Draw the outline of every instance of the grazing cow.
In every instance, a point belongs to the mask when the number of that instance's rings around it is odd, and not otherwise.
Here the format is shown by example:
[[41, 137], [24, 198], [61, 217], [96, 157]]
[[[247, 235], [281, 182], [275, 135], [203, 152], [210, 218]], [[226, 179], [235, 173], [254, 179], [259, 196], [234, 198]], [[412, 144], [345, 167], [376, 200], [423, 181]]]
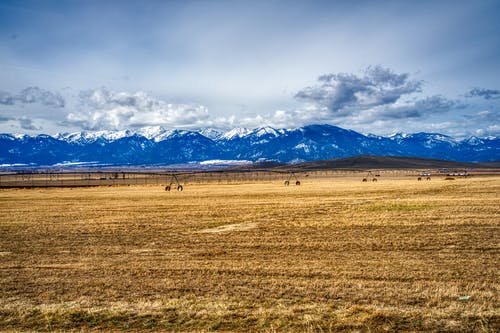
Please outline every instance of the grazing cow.
[[418, 177], [417, 180], [420, 181], [423, 179], [420, 177]]

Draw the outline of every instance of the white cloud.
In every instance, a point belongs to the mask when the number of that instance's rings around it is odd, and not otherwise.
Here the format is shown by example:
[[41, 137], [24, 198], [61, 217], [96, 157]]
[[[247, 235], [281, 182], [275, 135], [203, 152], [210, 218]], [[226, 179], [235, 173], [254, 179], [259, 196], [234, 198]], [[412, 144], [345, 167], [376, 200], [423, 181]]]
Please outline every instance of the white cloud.
[[84, 129], [91, 130], [110, 129], [117, 130], [129, 128], [153, 125], [160, 125], [168, 127], [201, 127], [206, 123], [210, 123], [208, 111], [206, 107], [200, 105], [184, 104], [173, 104], [154, 98], [143, 92], [113, 92], [103, 88], [98, 89], [83, 91], [79, 94], [79, 98], [78, 111], [69, 113], [66, 118], [66, 123], [78, 126]]

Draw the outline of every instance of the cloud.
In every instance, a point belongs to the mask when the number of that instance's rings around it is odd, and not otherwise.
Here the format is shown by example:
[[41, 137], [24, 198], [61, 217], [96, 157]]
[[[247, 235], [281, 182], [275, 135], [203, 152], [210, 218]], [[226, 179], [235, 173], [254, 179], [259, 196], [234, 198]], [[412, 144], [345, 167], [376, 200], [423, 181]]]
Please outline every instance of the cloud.
[[2, 91], [0, 91], [0, 104], [3, 105], [14, 105], [15, 100], [13, 96], [6, 92]]
[[450, 99], [441, 95], [419, 96], [423, 91], [423, 82], [412, 78], [408, 73], [399, 74], [390, 69], [379, 66], [370, 66], [360, 75], [349, 73], [328, 74], [319, 76], [316, 84], [300, 90], [294, 95], [297, 100], [305, 102], [304, 105], [292, 111], [284, 111], [271, 115], [266, 118], [269, 122], [287, 122], [293, 126], [300, 126], [312, 123], [327, 123], [358, 130], [367, 133], [374, 130], [380, 132], [385, 128], [390, 129], [397, 127], [404, 128], [411, 122], [417, 124], [427, 123], [427, 126], [438, 119], [446, 117], [446, 113], [455, 110], [463, 109], [467, 106], [460, 101]]
[[490, 135], [495, 136], [500, 136], [500, 124], [498, 120], [500, 117], [500, 111], [494, 109], [492, 110], [485, 110], [469, 114], [464, 115], [466, 125], [474, 124], [474, 126], [476, 129], [474, 134], [482, 136], [486, 136]]
[[5, 122], [10, 121], [16, 119], [14, 118], [7, 116], [0, 115], [0, 122]]
[[37, 103], [45, 106], [59, 108], [65, 108], [65, 100], [59, 93], [55, 93], [42, 89], [38, 87], [29, 87], [22, 90], [17, 94], [13, 95], [7, 92], [0, 91], [0, 104], [5, 105], [26, 104], [30, 104]]
[[33, 124], [33, 120], [28, 118], [25, 116], [24, 116], [17, 119], [19, 122], [21, 128], [27, 130], [39, 130], [41, 129]]
[[500, 119], [500, 111], [498, 110], [482, 110], [484, 111], [480, 111], [473, 114], [465, 115], [465, 118], [472, 120], [476, 122], [498, 122], [498, 119]]
[[295, 110], [278, 110], [273, 113], [266, 115], [260, 115], [239, 119], [239, 125], [249, 127], [257, 127], [265, 125], [276, 127], [297, 127], [317, 123], [326, 123], [333, 124], [348, 128], [373, 128], [375, 123], [382, 129], [385, 127], [390, 127], [400, 122], [417, 121], [436, 115], [443, 114], [462, 105], [458, 101], [450, 100], [440, 95], [436, 95], [420, 99], [416, 99], [409, 101], [378, 105], [370, 108], [353, 110], [345, 113], [332, 113], [327, 107], [310, 104]]
[[469, 91], [465, 96], [469, 98], [474, 97], [481, 97], [488, 100], [491, 99], [499, 99], [500, 97], [500, 90], [492, 89], [478, 88], [474, 88]]
[[373, 108], [359, 114], [366, 117], [365, 122], [370, 122], [374, 120], [408, 119], [409, 118], [420, 118], [448, 112], [454, 107], [458, 107], [460, 103], [456, 101], [450, 100], [440, 95], [436, 95], [403, 103], [395, 103]]
[[364, 76], [359, 76], [347, 73], [330, 74], [322, 75], [318, 78], [318, 84], [313, 86], [306, 87], [295, 94], [295, 98], [324, 107], [333, 114], [346, 115], [355, 110], [361, 110], [388, 105], [392, 105], [403, 97], [411, 94], [421, 92], [422, 81], [415, 80], [411, 80], [408, 73], [396, 74], [392, 70], [379, 66], [369, 67], [364, 71]]
[[40, 130], [41, 128], [34, 125], [34, 121], [26, 116], [16, 117], [6, 116], [0, 115], [0, 123], [13, 121], [18, 123], [20, 128], [24, 129], [25, 130]]
[[115, 130], [153, 125], [159, 125], [171, 127], [200, 127], [210, 122], [208, 111], [206, 107], [200, 105], [184, 104], [173, 104], [154, 98], [143, 92], [116, 92], [110, 91], [105, 88], [82, 91], [79, 95], [79, 110], [68, 114], [65, 121], [66, 124], [75, 125], [87, 130], [91, 130], [110, 129]]
[[65, 99], [58, 93], [53, 93], [49, 91], [41, 89], [37, 87], [29, 87], [22, 90], [16, 97], [17, 100], [23, 103], [39, 103], [44, 105], [53, 107], [62, 108], [65, 106]]
[[226, 125], [239, 126], [251, 128], [255, 128], [263, 126], [269, 126], [279, 128], [293, 128], [311, 124], [324, 123], [334, 123], [330, 114], [326, 110], [317, 108], [311, 105], [295, 110], [277, 110], [272, 113], [256, 115], [256, 116], [240, 118], [236, 119], [234, 116], [230, 117], [231, 121], [224, 122], [223, 119], [218, 118], [214, 123], [215, 126], [224, 127], [229, 127]]

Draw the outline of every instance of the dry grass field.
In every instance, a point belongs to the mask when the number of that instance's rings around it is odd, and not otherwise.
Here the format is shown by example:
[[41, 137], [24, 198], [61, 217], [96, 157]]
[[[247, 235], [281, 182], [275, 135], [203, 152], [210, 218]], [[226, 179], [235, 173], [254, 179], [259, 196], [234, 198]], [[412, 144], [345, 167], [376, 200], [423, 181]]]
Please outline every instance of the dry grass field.
[[260, 332], [379, 332], [383, 331], [500, 332], [500, 176], [447, 180], [435, 178], [420, 182], [413, 178], [381, 179], [377, 182], [362, 183], [360, 178], [304, 179], [301, 186], [284, 187], [282, 182], [227, 184], [190, 184], [181, 192], [166, 192], [161, 185], [70, 188], [0, 189], [0, 331], [149, 331], [203, 332], [212, 331]]

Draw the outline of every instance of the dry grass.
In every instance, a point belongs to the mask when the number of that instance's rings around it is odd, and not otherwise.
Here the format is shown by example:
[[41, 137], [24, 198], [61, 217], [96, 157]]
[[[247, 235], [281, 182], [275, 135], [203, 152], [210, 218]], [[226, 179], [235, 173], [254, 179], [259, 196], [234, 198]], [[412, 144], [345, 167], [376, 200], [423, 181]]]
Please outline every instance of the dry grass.
[[122, 331], [225, 331], [270, 332], [405, 331], [492, 332], [500, 330], [499, 282], [500, 252], [500, 177], [482, 177], [450, 181], [434, 179], [430, 182], [400, 179], [382, 179], [376, 183], [361, 183], [359, 178], [302, 181], [302, 186], [283, 187], [281, 183], [218, 185], [188, 185], [183, 192], [165, 192], [162, 186], [107, 187], [76, 189], [0, 189], [0, 331]]

